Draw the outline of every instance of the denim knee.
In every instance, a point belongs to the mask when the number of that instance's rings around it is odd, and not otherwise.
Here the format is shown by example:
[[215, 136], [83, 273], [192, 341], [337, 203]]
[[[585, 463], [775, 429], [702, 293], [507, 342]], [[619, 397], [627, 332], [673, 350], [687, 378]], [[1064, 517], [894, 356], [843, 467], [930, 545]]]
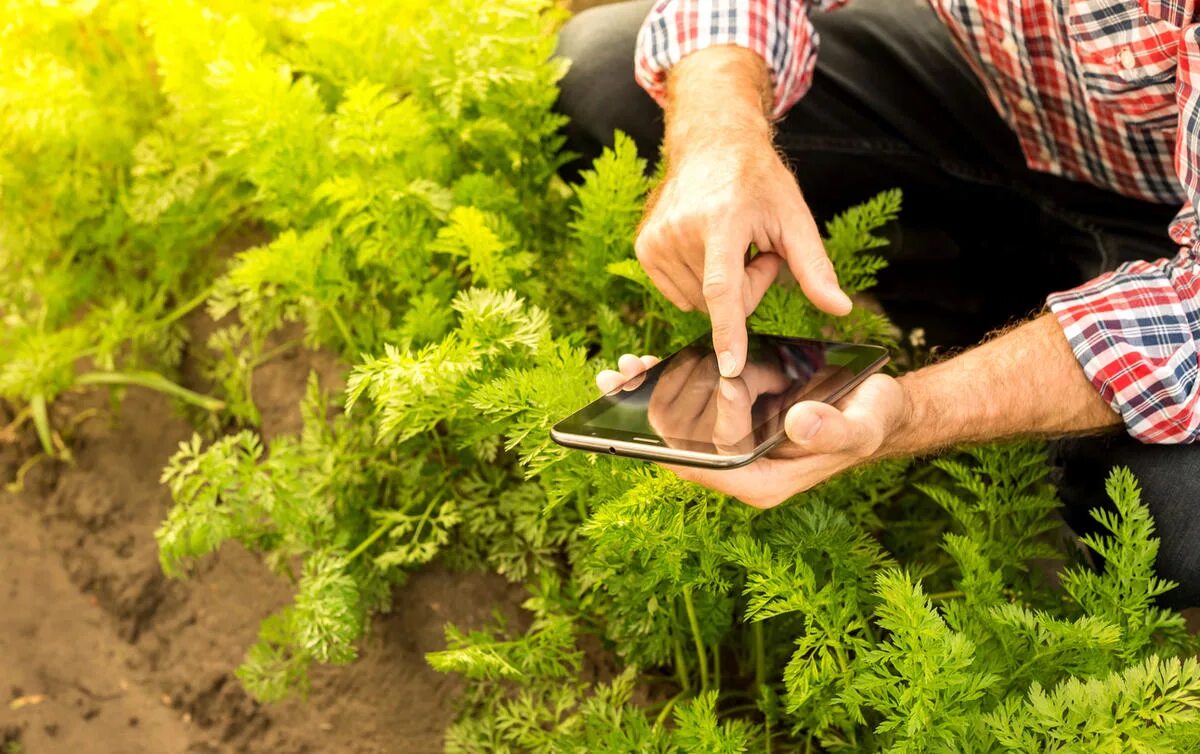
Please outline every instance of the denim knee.
[[590, 159], [598, 155], [601, 148], [612, 146], [614, 130], [620, 130], [632, 137], [643, 157], [653, 161], [661, 136], [661, 114], [657, 105], [638, 85], [634, 78], [634, 62], [638, 32], [653, 4], [653, 0], [628, 0], [624, 2], [590, 8], [572, 17], [560, 31], [556, 55], [569, 61], [570, 67], [560, 84], [558, 110], [571, 119], [567, 131], [569, 148]]

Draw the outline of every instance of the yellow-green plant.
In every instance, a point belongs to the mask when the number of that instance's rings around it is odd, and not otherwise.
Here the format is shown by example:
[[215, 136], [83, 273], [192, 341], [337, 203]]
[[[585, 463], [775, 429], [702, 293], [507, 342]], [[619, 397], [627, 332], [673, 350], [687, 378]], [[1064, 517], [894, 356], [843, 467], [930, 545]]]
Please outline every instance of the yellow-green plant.
[[[1039, 447], [983, 447], [928, 463], [893, 461], [858, 470], [762, 513], [645, 464], [567, 451], [549, 441], [548, 425], [591, 398], [593, 373], [625, 351], [665, 353], [705, 331], [704, 315], [679, 313], [656, 293], [634, 258], [631, 238], [652, 178], [623, 135], [573, 187], [555, 175], [565, 156], [554, 99], [565, 64], [551, 57], [562, 12], [547, 0], [331, 0], [99, 0], [62, 5], [6, 0], [0, 39], [0, 396], [23, 407], [48, 451], [62, 455], [47, 405], [74, 385], [151, 386], [220, 418], [183, 446], [162, 474], [175, 502], [157, 533], [163, 568], [174, 577], [228, 541], [238, 541], [295, 581], [294, 602], [265, 620], [238, 677], [263, 700], [305, 690], [310, 664], [350, 662], [374, 612], [390, 608], [393, 587], [430, 560], [495, 571], [528, 588], [529, 629], [447, 630], [447, 648], [428, 657], [434, 667], [474, 679], [446, 743], [450, 751], [886, 751], [891, 752], [1192, 751], [1200, 740], [1200, 674], [1180, 615], [1156, 604], [1171, 586], [1153, 576], [1157, 540], [1133, 478], [1118, 470], [1108, 484], [1113, 512], [1096, 515], [1104, 533], [1087, 539], [1105, 565], [1092, 570], [1054, 544], [1056, 503]], [[352, 365], [344, 394], [310, 379], [300, 433], [262, 441], [249, 385], [254, 369], [299, 342], [330, 350]], [[883, 263], [877, 231], [900, 212], [900, 193], [887, 192], [827, 223], [826, 246], [849, 292], [868, 290]], [[887, 319], [863, 310], [838, 320], [816, 311], [791, 285], [774, 287], [750, 322], [762, 331], [889, 342]], [[185, 351], [203, 357], [214, 397], [183, 388], [172, 379]], [[595, 679], [583, 671], [585, 637], [621, 664], [615, 677]], [[203, 306], [218, 324], [205, 343], [188, 343], [187, 314]], [[1052, 587], [1045, 562], [1065, 560]]]

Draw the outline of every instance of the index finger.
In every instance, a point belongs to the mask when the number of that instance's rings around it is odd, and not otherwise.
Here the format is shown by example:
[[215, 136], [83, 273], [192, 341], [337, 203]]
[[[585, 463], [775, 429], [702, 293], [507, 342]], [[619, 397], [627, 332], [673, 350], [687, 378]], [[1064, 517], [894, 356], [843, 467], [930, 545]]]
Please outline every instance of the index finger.
[[712, 325], [713, 345], [721, 375], [728, 378], [739, 375], [745, 363], [747, 347], [746, 315], [743, 288], [745, 275], [744, 260], [749, 241], [728, 226], [718, 227], [706, 239], [702, 290]]

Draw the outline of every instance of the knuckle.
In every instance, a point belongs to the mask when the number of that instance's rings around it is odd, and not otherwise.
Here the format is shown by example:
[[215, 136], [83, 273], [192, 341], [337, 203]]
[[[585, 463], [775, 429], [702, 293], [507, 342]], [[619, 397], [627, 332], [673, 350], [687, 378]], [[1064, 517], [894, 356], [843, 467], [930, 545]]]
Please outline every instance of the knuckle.
[[634, 243], [635, 256], [640, 262], [644, 264], [654, 258], [656, 252], [659, 247], [653, 226], [645, 226], [638, 235]]
[[711, 273], [711, 272], [706, 274], [702, 286], [702, 292], [706, 300], [713, 301], [718, 301], [724, 299], [731, 293], [732, 288], [726, 275], [722, 272]]
[[813, 274], [820, 275], [825, 275], [832, 271], [833, 267], [832, 263], [826, 254], [822, 252], [817, 252], [810, 255], [805, 262], [805, 269]]
[[712, 210], [706, 201], [679, 208], [674, 212], [671, 218], [673, 225], [684, 227], [688, 227], [702, 224], [709, 216]]
[[634, 244], [635, 257], [641, 262], [645, 262], [650, 252], [649, 242], [645, 230], [636, 237]]
[[860, 445], [858, 449], [860, 458], [865, 459], [869, 458], [875, 454], [883, 444], [886, 438], [885, 432], [881, 429], [871, 431]]
[[731, 324], [723, 319], [718, 318], [712, 320], [711, 324], [714, 343], [721, 347], [727, 347], [733, 335], [733, 328]]

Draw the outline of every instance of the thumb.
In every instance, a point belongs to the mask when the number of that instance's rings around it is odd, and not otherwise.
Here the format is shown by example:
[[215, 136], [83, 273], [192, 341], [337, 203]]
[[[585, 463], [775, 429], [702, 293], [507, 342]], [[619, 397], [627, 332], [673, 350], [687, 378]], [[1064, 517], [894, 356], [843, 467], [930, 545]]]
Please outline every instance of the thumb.
[[831, 454], [849, 451], [857, 447], [861, 440], [857, 425], [848, 420], [843, 413], [833, 406], [819, 401], [804, 401], [793, 406], [788, 412], [785, 421], [785, 430], [788, 438], [806, 452], [812, 454]]

